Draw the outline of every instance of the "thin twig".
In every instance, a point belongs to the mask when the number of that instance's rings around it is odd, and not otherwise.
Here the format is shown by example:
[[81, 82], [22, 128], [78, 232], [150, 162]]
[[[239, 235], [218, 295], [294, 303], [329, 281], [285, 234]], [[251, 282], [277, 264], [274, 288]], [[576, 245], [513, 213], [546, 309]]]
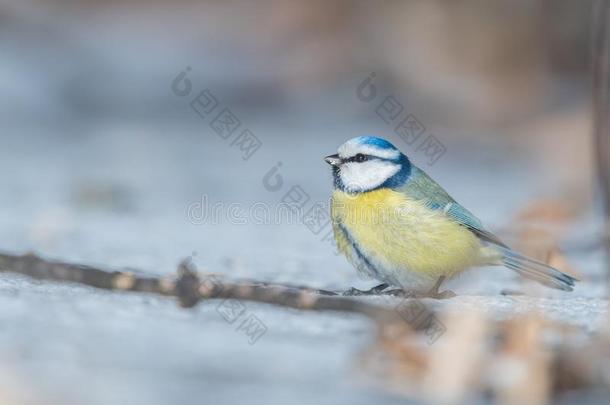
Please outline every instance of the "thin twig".
[[89, 266], [47, 260], [33, 254], [19, 255], [0, 253], [0, 272], [10, 272], [22, 274], [37, 279], [77, 283], [101, 289], [149, 293], [178, 298], [181, 306], [189, 308], [203, 300], [216, 299], [234, 299], [264, 303], [303, 310], [326, 311], [339, 311], [364, 315], [378, 322], [398, 321], [402, 319], [394, 309], [351, 298], [340, 296], [338, 292], [249, 281], [227, 281], [211, 275], [199, 275], [190, 261], [186, 260], [179, 265], [177, 278], [148, 277], [134, 274], [133, 272], [109, 271]]

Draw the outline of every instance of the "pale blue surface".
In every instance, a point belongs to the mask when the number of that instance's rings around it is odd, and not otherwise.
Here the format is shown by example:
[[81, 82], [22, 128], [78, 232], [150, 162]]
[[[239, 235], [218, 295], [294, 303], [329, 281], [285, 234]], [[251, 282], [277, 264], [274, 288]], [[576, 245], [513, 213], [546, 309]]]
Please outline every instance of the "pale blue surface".
[[[276, 204], [284, 192], [269, 192], [261, 184], [262, 175], [281, 158], [286, 189], [298, 183], [311, 195], [312, 201], [323, 201], [331, 188], [330, 173], [321, 158], [333, 150], [352, 130], [312, 133], [291, 131], [291, 138], [281, 137], [282, 129], [262, 125], [256, 129], [265, 143], [259, 154], [245, 163], [224, 141], [192, 125], [198, 118], [190, 120], [142, 127], [116, 124], [80, 131], [66, 131], [55, 128], [11, 129], [4, 133], [0, 183], [0, 230], [3, 250], [15, 252], [35, 251], [53, 258], [117, 268], [130, 267], [157, 274], [170, 274], [181, 259], [196, 251], [195, 261], [203, 270], [227, 275], [339, 289], [372, 284], [360, 279], [343, 258], [335, 256], [330, 245], [321, 241], [303, 225], [237, 225], [222, 221], [216, 225], [195, 225], [189, 222], [186, 208], [206, 193], [212, 201]], [[180, 309], [172, 300], [138, 295], [112, 293], [76, 286], [60, 286], [2, 274], [0, 280], [1, 370], [18, 380], [12, 389], [35, 398], [56, 398], [65, 403], [100, 403], [141, 400], [148, 404], [161, 404], [200, 397], [202, 402], [224, 401], [237, 404], [245, 395], [254, 403], [394, 403], [394, 398], [354, 382], [353, 373], [358, 352], [373, 338], [373, 327], [364, 319], [336, 314], [309, 314], [248, 303], [246, 307], [266, 324], [269, 331], [252, 347], [245, 336], [223, 320], [216, 311], [216, 303], [203, 304], [190, 311]], [[556, 298], [499, 297], [502, 288], [519, 288], [515, 278], [507, 269], [477, 269], [450, 284], [460, 297], [434, 305], [456, 310], [483, 309], [493, 317], [506, 318], [532, 309], [595, 332], [608, 316], [608, 301], [587, 298], [601, 295], [601, 286], [584, 283], [572, 294], [535, 290]], [[450, 147], [447, 157], [430, 170], [462, 202], [494, 229], [530, 191], [519, 182], [523, 168], [508, 166], [503, 170], [506, 195], [499, 196], [494, 210], [480, 194], [483, 185], [493, 183], [493, 172], [477, 170], [477, 154], [463, 165]], [[105, 190], [98, 199], [88, 200], [83, 194], [88, 188]], [[580, 263], [591, 263], [591, 272], [599, 268], [600, 258]], [[19, 380], [28, 388], [21, 391]]]

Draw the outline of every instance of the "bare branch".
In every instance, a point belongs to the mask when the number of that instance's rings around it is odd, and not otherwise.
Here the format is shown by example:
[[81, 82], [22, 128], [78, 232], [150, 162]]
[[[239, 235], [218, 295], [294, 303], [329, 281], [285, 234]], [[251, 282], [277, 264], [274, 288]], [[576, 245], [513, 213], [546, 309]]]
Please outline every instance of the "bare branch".
[[181, 306], [187, 308], [195, 306], [202, 300], [215, 299], [236, 299], [264, 303], [303, 310], [348, 312], [366, 316], [377, 322], [390, 322], [402, 320], [394, 309], [343, 296], [338, 292], [291, 286], [248, 281], [228, 281], [212, 275], [199, 275], [189, 260], [182, 261], [178, 269], [178, 277], [174, 279], [136, 275], [132, 272], [108, 271], [89, 266], [47, 260], [32, 254], [22, 255], [0, 254], [0, 272], [10, 272], [22, 274], [37, 279], [77, 283], [103, 289], [149, 293], [178, 298]]

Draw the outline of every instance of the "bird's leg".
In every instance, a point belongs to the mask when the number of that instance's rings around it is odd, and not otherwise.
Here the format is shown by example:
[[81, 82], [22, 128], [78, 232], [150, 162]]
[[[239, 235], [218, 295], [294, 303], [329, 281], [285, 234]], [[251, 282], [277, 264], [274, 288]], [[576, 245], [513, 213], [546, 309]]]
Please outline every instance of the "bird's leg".
[[445, 279], [445, 276], [441, 276], [434, 285], [428, 292], [427, 295], [432, 296], [437, 296], [439, 293], [440, 286], [441, 286]]
[[453, 291], [448, 290], [441, 292], [439, 291], [440, 287], [446, 278], [445, 276], [441, 276], [437, 281], [434, 286], [430, 289], [426, 295], [428, 297], [438, 299], [443, 299], [452, 298], [456, 296], [456, 295]]
[[342, 293], [342, 295], [347, 296], [371, 295], [376, 295], [380, 293], [384, 290], [389, 287], [389, 285], [385, 283], [384, 283], [369, 289], [371, 290], [361, 290], [354, 288], [353, 287], [346, 291]]

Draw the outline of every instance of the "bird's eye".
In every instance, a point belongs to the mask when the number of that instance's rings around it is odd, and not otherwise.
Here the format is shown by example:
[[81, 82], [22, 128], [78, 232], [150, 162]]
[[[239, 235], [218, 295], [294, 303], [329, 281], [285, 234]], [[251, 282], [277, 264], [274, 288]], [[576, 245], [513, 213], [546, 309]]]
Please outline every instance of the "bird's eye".
[[367, 156], [363, 154], [357, 154], [356, 156], [355, 154], [354, 161], [357, 162], [363, 162], [367, 160], [368, 160], [368, 156]]

